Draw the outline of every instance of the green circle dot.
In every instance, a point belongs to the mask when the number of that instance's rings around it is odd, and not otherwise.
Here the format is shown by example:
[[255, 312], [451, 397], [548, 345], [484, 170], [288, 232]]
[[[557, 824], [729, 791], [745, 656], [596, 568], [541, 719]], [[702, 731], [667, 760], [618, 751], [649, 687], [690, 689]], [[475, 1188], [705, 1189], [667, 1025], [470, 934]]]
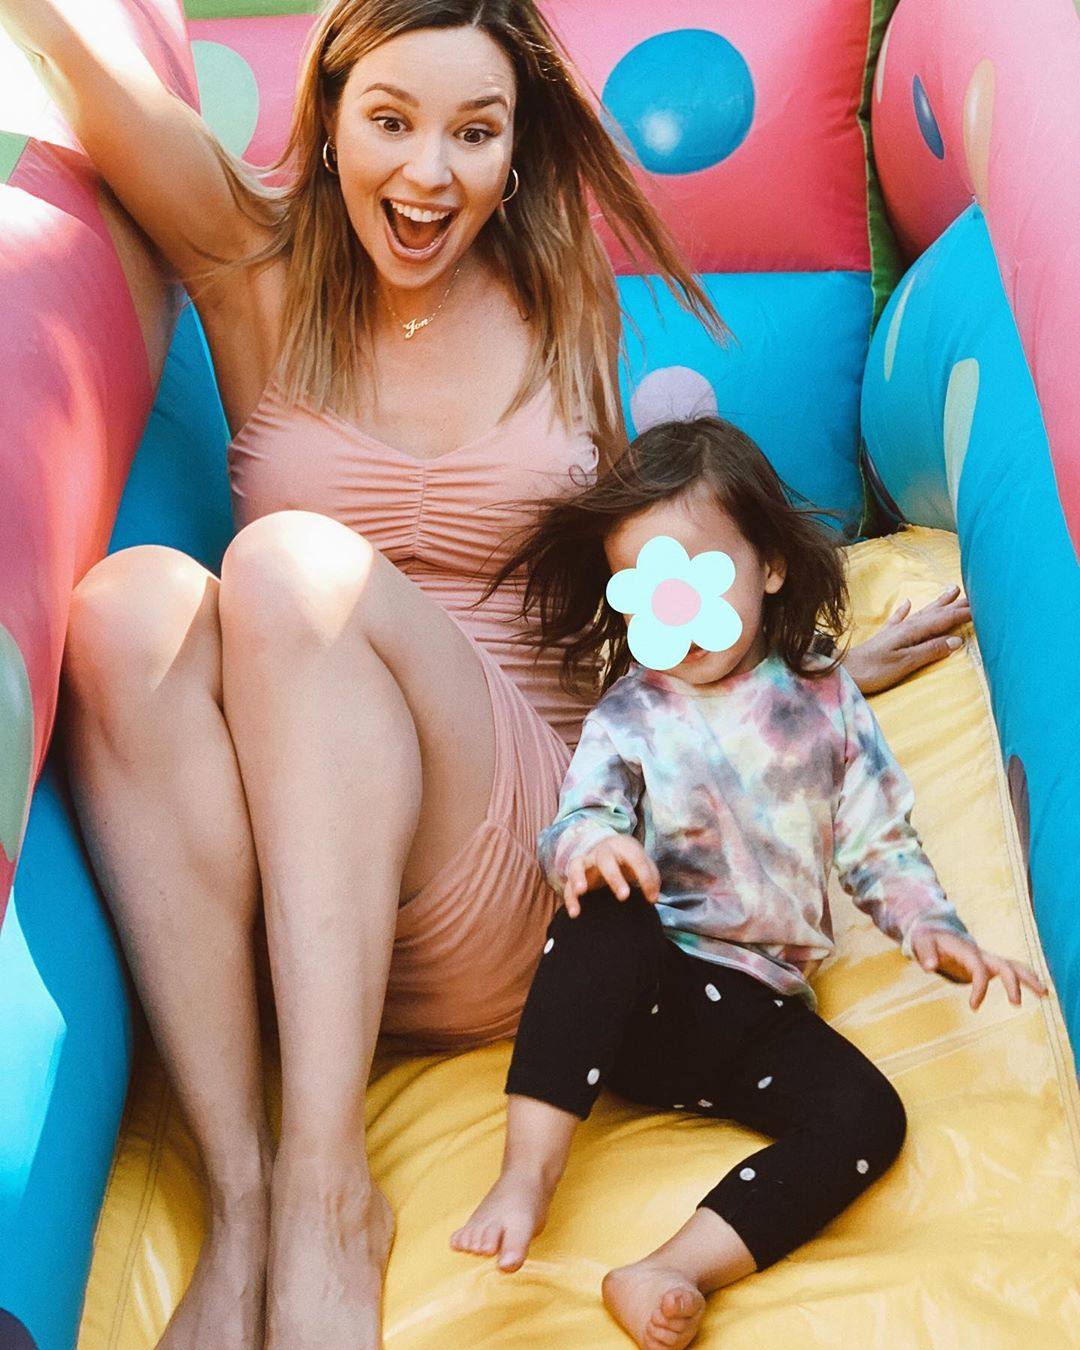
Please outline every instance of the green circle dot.
[[198, 85], [201, 110], [204, 119], [226, 149], [238, 156], [243, 155], [249, 145], [259, 117], [259, 91], [255, 76], [248, 62], [236, 50], [217, 42], [198, 40], [191, 43]]

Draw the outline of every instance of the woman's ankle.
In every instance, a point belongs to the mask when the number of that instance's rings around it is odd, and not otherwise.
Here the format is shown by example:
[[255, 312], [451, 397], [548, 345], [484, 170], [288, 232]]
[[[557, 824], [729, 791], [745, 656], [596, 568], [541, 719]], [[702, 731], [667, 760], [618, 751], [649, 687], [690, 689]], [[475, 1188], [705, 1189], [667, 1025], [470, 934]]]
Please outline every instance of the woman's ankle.
[[211, 1216], [214, 1221], [226, 1220], [261, 1219], [268, 1209], [273, 1168], [273, 1149], [268, 1137], [250, 1153], [217, 1160], [205, 1166], [206, 1183], [209, 1196]]

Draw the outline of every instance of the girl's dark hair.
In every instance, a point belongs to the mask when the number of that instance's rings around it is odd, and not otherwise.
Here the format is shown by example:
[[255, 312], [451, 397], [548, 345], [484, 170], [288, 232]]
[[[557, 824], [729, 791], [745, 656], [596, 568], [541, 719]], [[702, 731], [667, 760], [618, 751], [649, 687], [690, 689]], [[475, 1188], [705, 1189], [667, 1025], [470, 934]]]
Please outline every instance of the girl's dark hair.
[[[769, 651], [777, 651], [794, 671], [809, 678], [827, 675], [839, 664], [848, 602], [842, 537], [814, 518], [839, 514], [818, 508], [784, 484], [754, 441], [727, 420], [712, 416], [658, 424], [637, 436], [617, 462], [577, 495], [541, 499], [537, 522], [489, 583], [479, 604], [522, 568], [526, 577], [520, 612], [522, 619], [535, 618], [535, 630], [524, 640], [537, 647], [564, 646], [562, 682], [567, 691], [602, 693], [629, 668], [631, 659], [624, 620], [604, 599], [611, 572], [604, 553], [604, 539], [626, 519], [654, 505], [706, 488], [763, 560], [782, 558], [788, 570], [779, 592], [764, 596], [763, 627]], [[807, 659], [830, 650], [830, 663]]]

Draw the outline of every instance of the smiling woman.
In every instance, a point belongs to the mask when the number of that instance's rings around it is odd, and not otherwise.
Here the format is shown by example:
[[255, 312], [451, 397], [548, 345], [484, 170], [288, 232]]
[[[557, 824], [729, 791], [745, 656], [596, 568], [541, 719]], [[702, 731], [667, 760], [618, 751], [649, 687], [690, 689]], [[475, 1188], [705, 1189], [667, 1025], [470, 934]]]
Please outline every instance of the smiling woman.
[[[591, 473], [626, 444], [615, 378], [620, 319], [614, 275], [590, 219], [590, 197], [620, 236], [717, 338], [727, 330], [571, 73], [533, 0], [338, 0], [319, 15], [302, 61], [282, 185], [272, 187], [224, 148], [187, 106], [165, 94], [137, 50], [95, 54], [92, 39], [65, 22], [35, 32], [53, 92], [94, 162], [188, 288], [204, 326], [233, 440], [228, 454], [236, 534], [217, 578], [183, 554], [167, 548], [125, 548], [92, 568], [73, 594], [64, 669], [64, 709], [77, 810], [153, 1031], [200, 1149], [212, 1198], [213, 1228], [161, 1345], [176, 1350], [212, 1326], [217, 1344], [261, 1345], [264, 1277], [267, 1343], [292, 1347], [379, 1343], [382, 1281], [395, 1220], [368, 1167], [362, 1106], [378, 1031], [439, 1048], [482, 1044], [513, 1033], [554, 898], [535, 861], [535, 837], [551, 814], [587, 696], [560, 687], [557, 651], [531, 662], [514, 639], [517, 582], [482, 604], [482, 583], [519, 523], [518, 506]], [[283, 1105], [276, 1153], [262, 1100], [252, 928], [262, 912], [281, 1047]], [[57, 8], [0, 0], [30, 25]], [[175, 821], [162, 847], [160, 819]]]

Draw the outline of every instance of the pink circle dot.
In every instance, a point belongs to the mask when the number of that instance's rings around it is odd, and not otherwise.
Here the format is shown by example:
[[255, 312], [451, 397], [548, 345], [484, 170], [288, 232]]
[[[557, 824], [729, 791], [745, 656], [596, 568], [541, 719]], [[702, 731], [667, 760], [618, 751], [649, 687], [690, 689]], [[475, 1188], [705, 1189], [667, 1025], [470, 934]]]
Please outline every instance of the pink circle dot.
[[701, 599], [697, 591], [689, 583], [677, 578], [669, 578], [659, 583], [652, 594], [651, 605], [652, 613], [660, 622], [673, 626], [681, 626], [694, 618], [701, 606]]

